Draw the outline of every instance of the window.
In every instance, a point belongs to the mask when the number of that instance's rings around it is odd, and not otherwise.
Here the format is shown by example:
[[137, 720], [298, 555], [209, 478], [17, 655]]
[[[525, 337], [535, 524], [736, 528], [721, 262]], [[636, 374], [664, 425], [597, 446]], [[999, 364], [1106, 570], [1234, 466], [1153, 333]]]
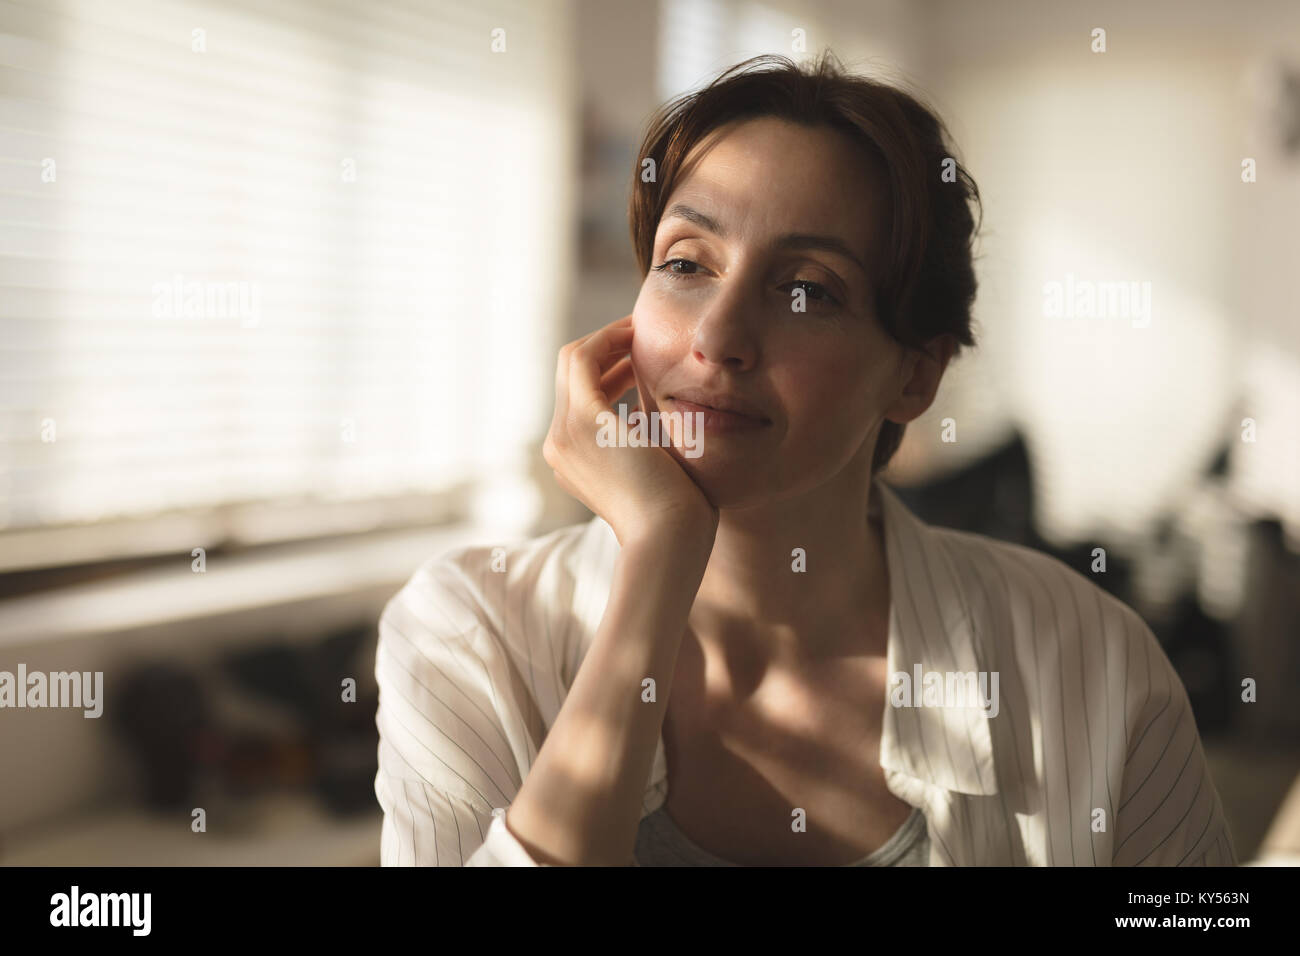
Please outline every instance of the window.
[[568, 2], [427, 2], [399, 6], [350, 0], [229, 3], [70, 0], [6, 4], [0, 47], [0, 570], [313, 535], [452, 515], [467, 506], [466, 488], [523, 488], [528, 451], [549, 421], [552, 364], [537, 359], [558, 349], [566, 270], [571, 264], [571, 10]]

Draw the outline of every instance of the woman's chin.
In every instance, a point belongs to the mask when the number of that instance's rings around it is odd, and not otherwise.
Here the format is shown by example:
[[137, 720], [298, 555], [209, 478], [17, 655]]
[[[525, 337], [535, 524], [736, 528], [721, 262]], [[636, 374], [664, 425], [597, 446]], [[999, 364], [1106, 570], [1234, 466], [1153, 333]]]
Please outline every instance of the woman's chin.
[[751, 463], [727, 463], [715, 458], [708, 460], [706, 455], [696, 459], [678, 458], [679, 463], [714, 506], [720, 509], [731, 509], [748, 507], [770, 499], [770, 490], [759, 481], [759, 470]]

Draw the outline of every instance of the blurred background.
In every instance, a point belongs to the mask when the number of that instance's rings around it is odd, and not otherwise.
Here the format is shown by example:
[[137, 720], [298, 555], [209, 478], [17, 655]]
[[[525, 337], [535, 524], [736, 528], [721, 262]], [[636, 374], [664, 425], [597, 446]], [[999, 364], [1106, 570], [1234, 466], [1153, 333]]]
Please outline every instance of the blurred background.
[[474, 0], [115, 0], [0, 0], [0, 670], [103, 672], [103, 718], [74, 709], [0, 709], [0, 864], [378, 864], [373, 659], [378, 612], [424, 559], [459, 543], [516, 540], [589, 517], [555, 486], [539, 452], [553, 406], [554, 354], [563, 343], [631, 311], [639, 288], [625, 208], [641, 132], [655, 107], [745, 57], [774, 52], [804, 61], [829, 46], [848, 67], [905, 84], [939, 110], [984, 195], [977, 348], [952, 366], [933, 409], [910, 427], [888, 478], [923, 519], [1029, 545], [1056, 555], [1142, 613], [1186, 683], [1242, 861], [1285, 865], [1300, 854], [1300, 303], [1300, 7], [1292, 2], [962, 2], [958, 0]]

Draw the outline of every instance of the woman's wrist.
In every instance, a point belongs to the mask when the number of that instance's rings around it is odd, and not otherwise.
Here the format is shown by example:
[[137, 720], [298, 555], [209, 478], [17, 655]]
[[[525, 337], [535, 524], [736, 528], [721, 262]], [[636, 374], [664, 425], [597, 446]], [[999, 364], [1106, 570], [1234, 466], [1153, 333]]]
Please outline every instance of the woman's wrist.
[[684, 559], [697, 558], [702, 560], [701, 571], [711, 553], [718, 526], [718, 513], [712, 510], [698, 509], [694, 511], [686, 510], [647, 517], [643, 523], [629, 532], [625, 540], [620, 540], [620, 546], [625, 550], [651, 554], [663, 552]]

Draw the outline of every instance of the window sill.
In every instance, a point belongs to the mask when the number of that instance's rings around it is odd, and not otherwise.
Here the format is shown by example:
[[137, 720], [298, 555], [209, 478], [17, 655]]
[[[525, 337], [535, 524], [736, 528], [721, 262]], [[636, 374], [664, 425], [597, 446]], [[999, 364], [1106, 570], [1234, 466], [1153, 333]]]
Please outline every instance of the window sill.
[[[471, 523], [365, 534], [334, 541], [282, 545], [228, 557], [210, 556], [204, 572], [193, 572], [189, 554], [177, 555], [174, 566], [147, 569], [107, 579], [40, 592], [0, 602], [0, 649], [8, 650], [125, 632], [146, 632], [203, 622], [227, 622], [238, 614], [260, 614], [268, 628], [288, 625], [268, 613], [276, 609], [300, 608], [305, 603], [327, 603], [367, 597], [371, 603], [400, 587], [423, 561], [451, 548], [488, 539], [491, 533]], [[337, 605], [330, 614], [337, 622]]]

